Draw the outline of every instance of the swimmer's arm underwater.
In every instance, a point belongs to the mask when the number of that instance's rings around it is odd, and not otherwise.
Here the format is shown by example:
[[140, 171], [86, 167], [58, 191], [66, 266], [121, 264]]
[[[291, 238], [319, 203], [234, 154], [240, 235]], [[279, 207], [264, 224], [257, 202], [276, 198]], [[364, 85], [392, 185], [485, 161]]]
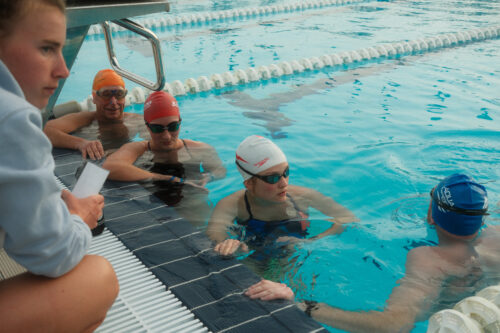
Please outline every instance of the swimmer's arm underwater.
[[[394, 332], [409, 332], [413, 326], [413, 323], [404, 310], [391, 312], [387, 310], [383, 312], [379, 311], [358, 312], [356, 311], [346, 311], [336, 307], [333, 307], [325, 303], [320, 303], [313, 301], [304, 301], [295, 304], [308, 315], [317, 321], [341, 330], [354, 333], [379, 332], [393, 333]], [[282, 283], [275, 282], [268, 280], [261, 280], [260, 282], [249, 287], [245, 293], [245, 295], [253, 299], [269, 300], [280, 299], [294, 300], [294, 294], [292, 290], [286, 289]]]
[[326, 196], [319, 192], [311, 189], [307, 189], [307, 196], [309, 200], [310, 206], [318, 210], [327, 216], [333, 217], [331, 221], [338, 223], [344, 224], [345, 223], [358, 222], [359, 220], [350, 210], [343, 206], [338, 203], [331, 198]]
[[320, 302], [311, 312], [311, 317], [332, 327], [351, 332], [410, 332], [414, 327], [414, 323], [419, 320], [425, 320], [431, 304], [439, 295], [443, 282], [446, 277], [439, 265], [439, 261], [424, 248], [412, 249], [408, 255], [406, 266], [406, 275], [398, 281], [399, 285], [394, 288], [383, 311], [346, 311]]
[[[205, 143], [192, 141], [190, 141], [193, 145], [203, 151], [201, 164], [204, 171], [203, 174], [204, 179], [203, 180], [202, 185], [215, 180], [221, 179], [226, 177], [226, 169], [223, 164], [216, 151], [211, 145]], [[189, 140], [185, 140], [186, 142]]]
[[[425, 320], [424, 314], [429, 310], [429, 305], [434, 301], [441, 291], [441, 286], [446, 276], [442, 271], [434, 258], [424, 249], [417, 251], [415, 249], [409, 252], [406, 268], [406, 274], [392, 292], [383, 311], [348, 311], [322, 303], [311, 301], [306, 301], [296, 304], [314, 319], [335, 328], [350, 332], [385, 332], [389, 333], [396, 332], [410, 332], [413, 328], [416, 320]], [[250, 297], [264, 300], [283, 299], [294, 300], [294, 294], [284, 290], [283, 284], [266, 280], [262, 281], [250, 287], [245, 294]]]
[[88, 157], [92, 159], [99, 159], [104, 157], [104, 150], [100, 140], [95, 140], [91, 141], [69, 134], [85, 126], [90, 125], [95, 118], [95, 112], [79, 112], [66, 115], [62, 117], [48, 121], [44, 128], [44, 132], [51, 142], [54, 147], [61, 148], [65, 148], [77, 150], [81, 152], [84, 159]]
[[306, 208], [312, 207], [318, 210], [325, 215], [331, 217], [328, 221], [333, 222], [332, 226], [325, 231], [315, 236], [314, 239], [322, 238], [328, 235], [338, 234], [343, 232], [344, 228], [343, 224], [354, 222], [358, 222], [359, 220], [352, 212], [332, 199], [315, 190], [303, 187], [295, 186], [293, 188], [294, 196], [304, 204]]
[[413, 327], [413, 323], [404, 310], [396, 311], [389, 311], [385, 310], [384, 312], [376, 311], [361, 312], [353, 311], [345, 311], [339, 308], [333, 307], [323, 303], [319, 303], [315, 304], [311, 307], [307, 307], [307, 303], [300, 303], [299, 306], [302, 310], [308, 311], [313, 319], [338, 329], [348, 332], [354, 333], [358, 332], [360, 333], [371, 332], [376, 333], [410, 332]]
[[206, 233], [210, 239], [216, 242], [214, 249], [214, 251], [222, 255], [229, 255], [235, 253], [240, 247], [242, 251], [248, 251], [248, 248], [246, 244], [236, 239], [228, 238], [228, 230], [237, 216], [238, 206], [238, 201], [241, 196], [242, 191], [238, 191], [220, 200], [217, 204], [208, 223], [207, 229]]
[[154, 173], [148, 171], [135, 166], [133, 164], [147, 149], [147, 141], [143, 141], [139, 142], [134, 142], [125, 144], [118, 150], [110, 155], [103, 164], [103, 168], [104, 168], [110, 171], [108, 178], [112, 180], [125, 181], [138, 181], [151, 179], [152, 180], [167, 180], [173, 182], [183, 182], [182, 178], [175, 177], [171, 175], [166, 175]]

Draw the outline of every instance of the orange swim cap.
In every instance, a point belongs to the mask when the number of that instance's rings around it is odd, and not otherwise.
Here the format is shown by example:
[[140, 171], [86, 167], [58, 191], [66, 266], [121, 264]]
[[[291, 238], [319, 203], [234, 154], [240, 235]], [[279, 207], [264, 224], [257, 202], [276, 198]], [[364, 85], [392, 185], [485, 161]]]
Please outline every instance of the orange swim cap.
[[125, 88], [125, 84], [123, 80], [114, 70], [110, 69], [106, 69], [99, 71], [96, 75], [94, 79], [92, 89], [95, 91], [107, 86], [120, 86], [124, 88]]
[[145, 102], [144, 107], [144, 120], [148, 123], [158, 118], [172, 116], [180, 116], [178, 104], [175, 98], [171, 95], [163, 91], [155, 91], [149, 95]]

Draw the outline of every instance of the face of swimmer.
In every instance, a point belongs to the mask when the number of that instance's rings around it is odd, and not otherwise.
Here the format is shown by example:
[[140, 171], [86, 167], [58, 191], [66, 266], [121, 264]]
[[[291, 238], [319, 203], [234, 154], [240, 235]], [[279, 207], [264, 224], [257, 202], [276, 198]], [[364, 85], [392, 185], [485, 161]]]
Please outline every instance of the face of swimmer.
[[103, 87], [97, 91], [92, 91], [93, 101], [96, 106], [97, 119], [101, 121], [122, 121], [124, 116], [123, 111], [124, 113], [126, 91], [124, 87], [116, 85], [118, 86], [107, 86]]
[[28, 102], [41, 109], [47, 105], [50, 97], [56, 90], [60, 79], [68, 77], [69, 73], [62, 54], [62, 50], [66, 37], [66, 21], [64, 13], [56, 7], [40, 3], [31, 6], [27, 13], [7, 31], [0, 31], [0, 58], [8, 68], [20, 86]]
[[280, 175], [278, 182], [274, 184], [271, 184], [263, 180], [256, 177], [253, 177], [245, 181], [244, 183], [247, 189], [251, 193], [256, 197], [267, 201], [274, 202], [282, 202], [286, 201], [286, 196], [289, 179], [289, 177], [284, 177], [283, 175], [285, 171], [289, 166], [287, 162], [283, 162], [272, 167], [266, 170], [259, 173], [258, 175], [261, 176]]
[[[158, 150], [165, 150], [172, 149], [176, 148], [177, 142], [179, 136], [180, 128], [180, 116], [167, 116], [165, 117], [157, 118], [151, 121], [147, 127], [149, 132], [151, 136], [152, 142], [153, 147]], [[157, 127], [158, 129], [152, 128], [153, 127]]]

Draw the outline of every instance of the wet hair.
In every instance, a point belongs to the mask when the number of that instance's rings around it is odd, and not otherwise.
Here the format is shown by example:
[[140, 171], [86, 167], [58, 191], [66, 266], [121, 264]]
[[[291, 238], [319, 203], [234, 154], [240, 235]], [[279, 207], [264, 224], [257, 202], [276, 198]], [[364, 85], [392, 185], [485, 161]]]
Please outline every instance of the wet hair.
[[65, 0], [0, 0], [0, 39], [7, 35], [11, 33], [13, 27], [14, 27], [16, 22], [17, 22], [33, 8], [42, 4], [52, 6], [58, 8], [63, 14], [65, 11]]

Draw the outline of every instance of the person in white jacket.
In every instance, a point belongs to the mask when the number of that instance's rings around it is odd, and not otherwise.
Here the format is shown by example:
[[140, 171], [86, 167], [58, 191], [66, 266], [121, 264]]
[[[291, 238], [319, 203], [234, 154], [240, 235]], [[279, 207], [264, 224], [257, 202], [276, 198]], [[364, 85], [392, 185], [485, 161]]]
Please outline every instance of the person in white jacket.
[[86, 255], [91, 239], [91, 229], [96, 226], [98, 217], [102, 214], [104, 199], [99, 195], [78, 199], [69, 192], [60, 190], [54, 176], [54, 161], [51, 154], [52, 146], [42, 130], [41, 108], [46, 106], [60, 79], [67, 77], [69, 73], [62, 56], [62, 48], [65, 42], [66, 30], [63, 0], [0, 0], [0, 132], [2, 136], [0, 143], [0, 245], [12, 259], [26, 268], [28, 272], [0, 282], [0, 331], [17, 332], [39, 331], [58, 332], [75, 332], [92, 331], [100, 325], [118, 293], [118, 283], [112, 266], [102, 257]]

